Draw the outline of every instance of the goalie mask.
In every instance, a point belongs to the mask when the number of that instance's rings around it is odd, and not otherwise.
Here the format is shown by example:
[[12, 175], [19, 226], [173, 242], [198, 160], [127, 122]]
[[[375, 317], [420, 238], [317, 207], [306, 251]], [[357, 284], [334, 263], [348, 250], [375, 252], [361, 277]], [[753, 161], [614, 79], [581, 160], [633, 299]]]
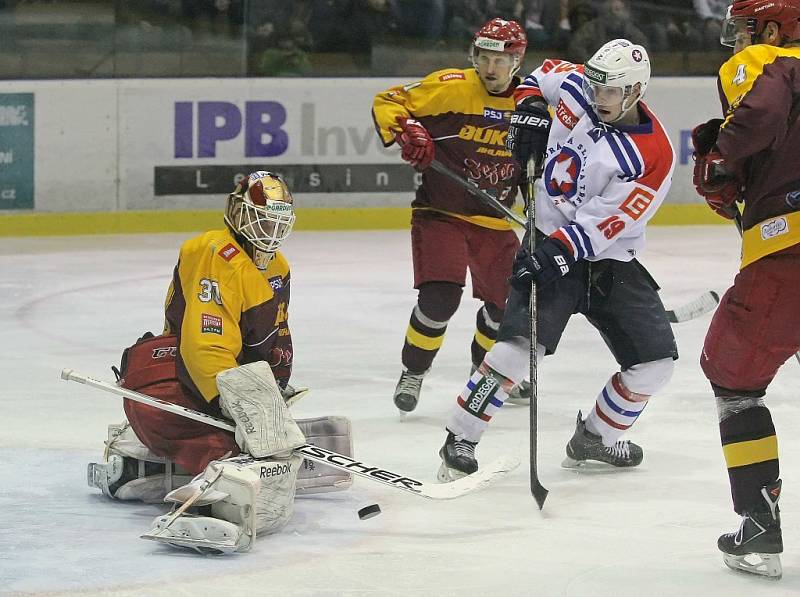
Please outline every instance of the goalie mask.
[[769, 22], [777, 23], [782, 45], [792, 42], [800, 41], [800, 0], [735, 0], [732, 5], [728, 7], [720, 35], [720, 43], [725, 46], [741, 49], [752, 44], [762, 43], [759, 39]]
[[293, 207], [293, 199], [287, 185], [279, 175], [264, 171], [257, 171], [242, 180], [228, 198], [224, 219], [227, 225], [234, 234], [237, 240], [249, 252], [258, 269], [265, 269], [275, 252], [290, 233], [296, 218]]
[[484, 84], [491, 93], [500, 93], [507, 89], [513, 76], [520, 68], [527, 44], [527, 40], [524, 30], [517, 22], [498, 18], [494, 18], [482, 26], [477, 32], [470, 48], [470, 60]]
[[616, 39], [603, 45], [584, 65], [584, 79], [583, 84], [584, 92], [592, 108], [605, 123], [612, 123], [618, 121], [644, 96], [650, 77], [650, 62], [646, 49], [625, 39]]

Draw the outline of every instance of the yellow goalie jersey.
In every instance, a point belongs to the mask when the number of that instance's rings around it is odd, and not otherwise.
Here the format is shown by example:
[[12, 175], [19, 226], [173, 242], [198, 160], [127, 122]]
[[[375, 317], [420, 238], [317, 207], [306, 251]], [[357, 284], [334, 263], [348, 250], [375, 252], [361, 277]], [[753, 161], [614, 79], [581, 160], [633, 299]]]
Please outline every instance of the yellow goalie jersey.
[[[432, 73], [419, 82], [394, 87], [375, 95], [372, 114], [376, 129], [384, 146], [394, 144], [394, 131], [399, 130], [398, 117], [413, 117], [425, 127], [436, 142], [435, 157], [454, 172], [492, 194], [507, 207], [513, 207], [520, 170], [505, 144], [510, 118], [515, 107], [513, 92], [520, 80], [514, 77], [508, 91], [494, 96], [487, 91], [474, 69], [447, 69]], [[483, 205], [467, 191], [446, 177], [429, 168], [422, 173], [422, 185], [418, 188], [411, 208], [438, 211], [486, 228], [509, 230], [511, 225], [494, 210]]]
[[207, 232], [186, 242], [182, 245], [166, 300], [164, 334], [175, 333], [178, 339], [177, 372], [181, 382], [196, 395], [210, 401], [217, 397], [216, 375], [222, 370], [261, 360], [269, 362], [278, 384], [284, 387], [290, 377], [293, 353], [287, 314], [289, 299], [290, 273], [288, 263], [281, 253], [277, 252], [265, 271], [260, 271], [227, 229]]

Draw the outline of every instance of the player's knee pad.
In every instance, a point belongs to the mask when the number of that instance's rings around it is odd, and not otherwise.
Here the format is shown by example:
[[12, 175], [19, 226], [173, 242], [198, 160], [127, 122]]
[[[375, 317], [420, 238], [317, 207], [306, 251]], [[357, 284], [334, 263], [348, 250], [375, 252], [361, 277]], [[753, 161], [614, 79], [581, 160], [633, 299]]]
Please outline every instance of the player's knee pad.
[[160, 502], [169, 491], [189, 481], [192, 476], [177, 467], [168, 459], [158, 456], [149, 450], [139, 439], [130, 425], [126, 422], [120, 424], [111, 424], [108, 428], [108, 438], [105, 443], [104, 462], [88, 464], [87, 471], [88, 486], [99, 488], [106, 495], [112, 498], [122, 500], [140, 500], [146, 502]]
[[639, 395], [640, 399], [646, 399], [665, 387], [671, 378], [674, 370], [674, 360], [670, 357], [662, 359], [637, 364], [621, 372], [619, 378], [624, 387], [632, 394]]
[[[298, 425], [310, 444], [349, 456], [353, 456], [353, 450], [350, 421], [347, 417], [328, 416], [324, 417], [297, 420]], [[352, 474], [306, 459], [301, 464], [298, 476], [296, 493], [300, 496], [348, 489], [352, 484]]]
[[[484, 362], [496, 372], [517, 384], [521, 381], [528, 378], [530, 369], [530, 349], [528, 340], [520, 337], [515, 337], [510, 340], [496, 342], [484, 358]], [[543, 346], [537, 344], [537, 354], [540, 361], [544, 356], [545, 350]]]
[[455, 313], [459, 305], [463, 290], [461, 286], [450, 282], [426, 282], [419, 287], [417, 303], [418, 311], [417, 315], [437, 323], [447, 323]]
[[[158, 517], [145, 537], [174, 546], [212, 553], [226, 553], [250, 550], [257, 535], [273, 533], [283, 528], [292, 516], [297, 475], [302, 457], [293, 453], [288, 459], [255, 459], [250, 456], [242, 455], [222, 461], [214, 461], [190, 483], [168, 494], [166, 500], [182, 505], [172, 513]], [[196, 507], [209, 506], [211, 516], [201, 516], [185, 513], [188, 506]]]

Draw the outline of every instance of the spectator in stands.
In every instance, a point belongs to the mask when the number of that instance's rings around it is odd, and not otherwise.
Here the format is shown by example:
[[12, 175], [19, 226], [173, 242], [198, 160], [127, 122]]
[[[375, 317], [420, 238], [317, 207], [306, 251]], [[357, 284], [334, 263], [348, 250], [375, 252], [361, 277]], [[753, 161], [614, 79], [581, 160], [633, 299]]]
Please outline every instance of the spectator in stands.
[[731, 0], [694, 0], [695, 11], [702, 21], [702, 39], [704, 48], [709, 49], [719, 50], [720, 40], [721, 24], [725, 17], [727, 7], [731, 4]]
[[356, 54], [369, 54], [375, 37], [383, 33], [391, 5], [391, 0], [310, 0], [311, 6], [308, 27], [312, 37], [314, 50], [318, 52], [340, 52]]
[[445, 26], [446, 0], [389, 0], [389, 5], [399, 33], [404, 37], [417, 39], [440, 40], [445, 32]]
[[583, 63], [593, 54], [596, 49], [612, 39], [624, 38], [636, 44], [647, 46], [648, 41], [645, 35], [632, 21], [630, 10], [625, 0], [606, 0], [599, 15], [594, 19], [581, 25], [579, 29], [574, 32], [568, 47], [568, 57], [572, 62]]
[[276, 76], [299, 75], [307, 74], [311, 69], [307, 54], [312, 48], [312, 38], [307, 26], [311, 9], [309, 0], [296, 0], [290, 3], [283, 0], [264, 0], [249, 4], [247, 24], [248, 75]]
[[558, 47], [566, 47], [566, 37], [569, 33], [569, 22], [568, 18], [569, 6], [569, 0], [526, 0], [525, 5], [525, 26], [529, 48], [546, 49], [552, 49]]
[[473, 38], [475, 32], [482, 24], [488, 20], [486, 13], [486, 0], [448, 0], [446, 8], [447, 20], [445, 29], [447, 37], [455, 41], [468, 40]]
[[639, 24], [649, 40], [648, 50], [659, 52], [673, 50], [677, 51], [698, 50], [701, 46], [701, 33], [698, 27], [692, 0], [661, 0], [657, 3], [653, 2], [642, 2], [631, 5], [635, 23]]

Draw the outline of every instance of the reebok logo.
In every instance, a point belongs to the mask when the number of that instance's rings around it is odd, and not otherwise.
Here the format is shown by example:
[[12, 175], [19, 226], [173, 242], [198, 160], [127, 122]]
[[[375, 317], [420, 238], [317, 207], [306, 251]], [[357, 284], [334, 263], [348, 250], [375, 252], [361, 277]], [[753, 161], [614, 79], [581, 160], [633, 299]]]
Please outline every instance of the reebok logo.
[[234, 401], [236, 402], [231, 402], [230, 407], [237, 415], [236, 422], [244, 428], [246, 433], [251, 433], [255, 432], [255, 428], [251, 422], [244, 408], [239, 401]]
[[267, 478], [271, 477], [280, 476], [291, 472], [291, 464], [288, 463], [284, 464], [278, 464], [274, 466], [270, 467], [262, 466], [260, 468], [260, 478]]

